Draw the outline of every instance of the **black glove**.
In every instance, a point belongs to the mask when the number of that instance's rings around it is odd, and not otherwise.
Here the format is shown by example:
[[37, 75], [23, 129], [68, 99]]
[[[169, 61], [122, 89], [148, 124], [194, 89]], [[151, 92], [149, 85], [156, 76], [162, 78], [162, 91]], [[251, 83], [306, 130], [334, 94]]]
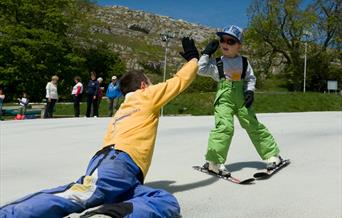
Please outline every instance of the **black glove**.
[[215, 52], [217, 49], [219, 45], [219, 41], [217, 40], [214, 40], [210, 41], [208, 45], [206, 47], [202, 52], [202, 54], [206, 54], [210, 56], [215, 53]]
[[251, 106], [254, 100], [254, 92], [249, 90], [248, 89], [245, 93], [245, 107], [248, 108]]
[[92, 217], [96, 215], [106, 215], [112, 217], [124, 217], [129, 214], [131, 214], [133, 210], [133, 206], [132, 203], [128, 203], [122, 202], [124, 203], [117, 203], [109, 204], [105, 204], [94, 210], [86, 212], [85, 214], [80, 216], [80, 218], [88, 218]]
[[199, 54], [196, 47], [193, 39], [189, 39], [189, 37], [184, 37], [182, 40], [183, 52], [180, 52], [180, 55], [188, 61], [192, 60], [191, 59], [195, 58], [199, 59]]

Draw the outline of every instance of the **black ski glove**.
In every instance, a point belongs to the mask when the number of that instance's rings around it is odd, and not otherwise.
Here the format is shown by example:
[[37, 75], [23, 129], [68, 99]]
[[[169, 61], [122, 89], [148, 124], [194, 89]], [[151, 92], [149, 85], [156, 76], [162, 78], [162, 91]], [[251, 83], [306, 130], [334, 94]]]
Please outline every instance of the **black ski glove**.
[[249, 90], [248, 90], [244, 93], [245, 95], [245, 107], [248, 108], [251, 106], [254, 100], [254, 92]]
[[219, 45], [219, 41], [217, 40], [213, 40], [209, 42], [209, 43], [202, 52], [202, 54], [206, 54], [210, 56], [215, 53], [215, 52], [217, 49]]
[[190, 37], [184, 37], [182, 40], [183, 52], [180, 52], [180, 55], [188, 61], [189, 61], [194, 58], [195, 58], [199, 59], [199, 54], [195, 45], [194, 40], [189, 38]]
[[85, 214], [80, 216], [80, 218], [88, 218], [92, 217], [96, 215], [106, 215], [112, 217], [124, 217], [127, 215], [131, 214], [133, 210], [133, 206], [132, 203], [115, 203], [111, 204], [106, 204], [102, 205], [96, 209], [91, 211], [86, 212]]

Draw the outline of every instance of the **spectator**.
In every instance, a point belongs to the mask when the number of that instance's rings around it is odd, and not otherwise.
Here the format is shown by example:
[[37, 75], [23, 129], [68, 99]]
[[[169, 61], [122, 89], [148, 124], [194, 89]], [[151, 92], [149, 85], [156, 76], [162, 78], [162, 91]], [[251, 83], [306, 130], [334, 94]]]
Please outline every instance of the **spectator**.
[[80, 103], [82, 98], [83, 88], [83, 84], [81, 82], [81, 78], [79, 76], [75, 76], [74, 80], [75, 84], [72, 90], [72, 92], [71, 94], [73, 98], [74, 106], [74, 115], [75, 117], [79, 117], [80, 113]]
[[113, 110], [116, 109], [117, 104], [118, 102], [118, 98], [122, 96], [116, 76], [113, 76], [112, 78], [112, 82], [109, 84], [107, 89], [106, 96], [108, 99], [109, 103], [108, 107], [109, 113], [109, 117], [112, 117], [113, 115]]
[[58, 98], [57, 85], [58, 79], [59, 79], [57, 75], [53, 75], [55, 76], [52, 76], [51, 81], [47, 83], [46, 88], [46, 97], [47, 103], [44, 115], [44, 118], [53, 118], [53, 114], [54, 108]]
[[[93, 70], [90, 74], [91, 78], [88, 83], [87, 90], [87, 106], [86, 117], [94, 116], [97, 117], [98, 115], [98, 96], [99, 84], [97, 80], [96, 79], [96, 74]], [[92, 115], [91, 112], [91, 111], [93, 111]]]
[[97, 80], [99, 84], [98, 97], [98, 110], [100, 109], [100, 105], [103, 95], [105, 89], [103, 85], [103, 78], [101, 77], [100, 76]]
[[20, 107], [19, 108], [19, 114], [17, 115], [17, 119], [21, 119], [19, 120], [25, 119], [25, 113], [29, 103], [29, 100], [27, 96], [26, 92], [23, 92], [22, 98], [17, 98], [17, 99], [19, 102]]
[[3, 115], [2, 110], [3, 102], [5, 98], [5, 96], [4, 92], [2, 88], [0, 88], [0, 120], [2, 120], [2, 113]]

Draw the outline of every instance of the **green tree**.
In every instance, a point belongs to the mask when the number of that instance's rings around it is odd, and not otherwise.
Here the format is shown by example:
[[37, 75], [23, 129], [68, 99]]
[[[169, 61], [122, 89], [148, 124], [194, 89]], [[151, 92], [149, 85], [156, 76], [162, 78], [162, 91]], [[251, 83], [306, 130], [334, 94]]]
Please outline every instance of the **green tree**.
[[66, 31], [72, 24], [72, 17], [70, 15], [75, 8], [73, 2], [68, 0], [44, 1], [16, 0], [0, 0], [0, 15], [1, 24], [0, 33], [0, 51], [1, 55], [0, 60], [0, 69], [1, 81], [8, 89], [8, 95], [12, 97], [19, 94], [25, 90], [34, 101], [40, 98], [44, 95], [44, 89], [46, 82], [50, 80], [51, 75], [58, 74], [64, 70], [67, 55], [70, 50], [67, 42]]
[[98, 76], [101, 76], [105, 78], [110, 78], [114, 75], [119, 75], [123, 74], [125, 70], [125, 66], [123, 62], [122, 63], [119, 57], [119, 56], [110, 51], [107, 47], [103, 46], [105, 47], [98, 47], [95, 49], [92, 48], [87, 50], [85, 56], [87, 60], [86, 63], [87, 68], [91, 70], [96, 72]]
[[[94, 43], [89, 32], [89, 25], [93, 25], [88, 21], [94, 18], [92, 14], [95, 7], [89, 0], [41, 0], [37, 1], [27, 0], [0, 0], [0, 85], [5, 87], [7, 99], [13, 100], [25, 90], [28, 94], [31, 101], [40, 101], [45, 95], [45, 85], [51, 78], [51, 76], [57, 74], [60, 78], [58, 88], [62, 98], [66, 98], [70, 96], [70, 88], [73, 84], [73, 76], [78, 75], [84, 78], [88, 78], [88, 72], [93, 69], [92, 63], [96, 59], [96, 66], [101, 67], [102, 74], [107, 74], [121, 70], [124, 66], [120, 59], [107, 48], [98, 43]], [[91, 53], [96, 55], [89, 55]]]
[[312, 90], [320, 90], [320, 87], [314, 85], [319, 79], [320, 83], [328, 78], [330, 66], [331, 62], [338, 56], [338, 52], [341, 47], [341, 27], [340, 23], [341, 7], [341, 0], [317, 0], [310, 4], [306, 5], [300, 0], [257, 0], [249, 7], [250, 21], [246, 35], [246, 40], [259, 69], [265, 77], [270, 76], [273, 70], [277, 69], [283, 74], [286, 81], [287, 88], [290, 90], [301, 90], [303, 85], [304, 49], [305, 43], [307, 43], [308, 53], [308, 67], [307, 71], [308, 79], [308, 88]]

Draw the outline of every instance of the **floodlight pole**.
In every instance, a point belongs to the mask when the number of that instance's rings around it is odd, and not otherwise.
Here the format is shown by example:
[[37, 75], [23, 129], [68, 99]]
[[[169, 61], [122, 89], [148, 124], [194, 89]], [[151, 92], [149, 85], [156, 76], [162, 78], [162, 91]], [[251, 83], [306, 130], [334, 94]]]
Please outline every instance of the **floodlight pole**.
[[164, 67], [163, 78], [163, 82], [165, 82], [166, 78], [166, 71], [167, 61], [167, 57], [168, 45], [169, 39], [167, 38], [165, 42], [165, 48], [164, 63]]
[[312, 36], [312, 33], [308, 31], [304, 31], [305, 41], [305, 45], [304, 43], [305, 48], [304, 55], [304, 74], [303, 89], [303, 93], [307, 92], [306, 91], [306, 81], [307, 65], [307, 45], [308, 37]]
[[[163, 82], [167, 81], [166, 80], [166, 73], [167, 61], [167, 57], [168, 45], [171, 38], [173, 38], [173, 36], [169, 33], [164, 33], [162, 34], [161, 35], [161, 40], [165, 42], [165, 46], [164, 63], [164, 67], [163, 78]], [[163, 106], [161, 109], [161, 116], [163, 116]]]
[[304, 62], [304, 76], [303, 89], [304, 94], [306, 91], [306, 76], [307, 60], [307, 42], [305, 42], [305, 47]]

